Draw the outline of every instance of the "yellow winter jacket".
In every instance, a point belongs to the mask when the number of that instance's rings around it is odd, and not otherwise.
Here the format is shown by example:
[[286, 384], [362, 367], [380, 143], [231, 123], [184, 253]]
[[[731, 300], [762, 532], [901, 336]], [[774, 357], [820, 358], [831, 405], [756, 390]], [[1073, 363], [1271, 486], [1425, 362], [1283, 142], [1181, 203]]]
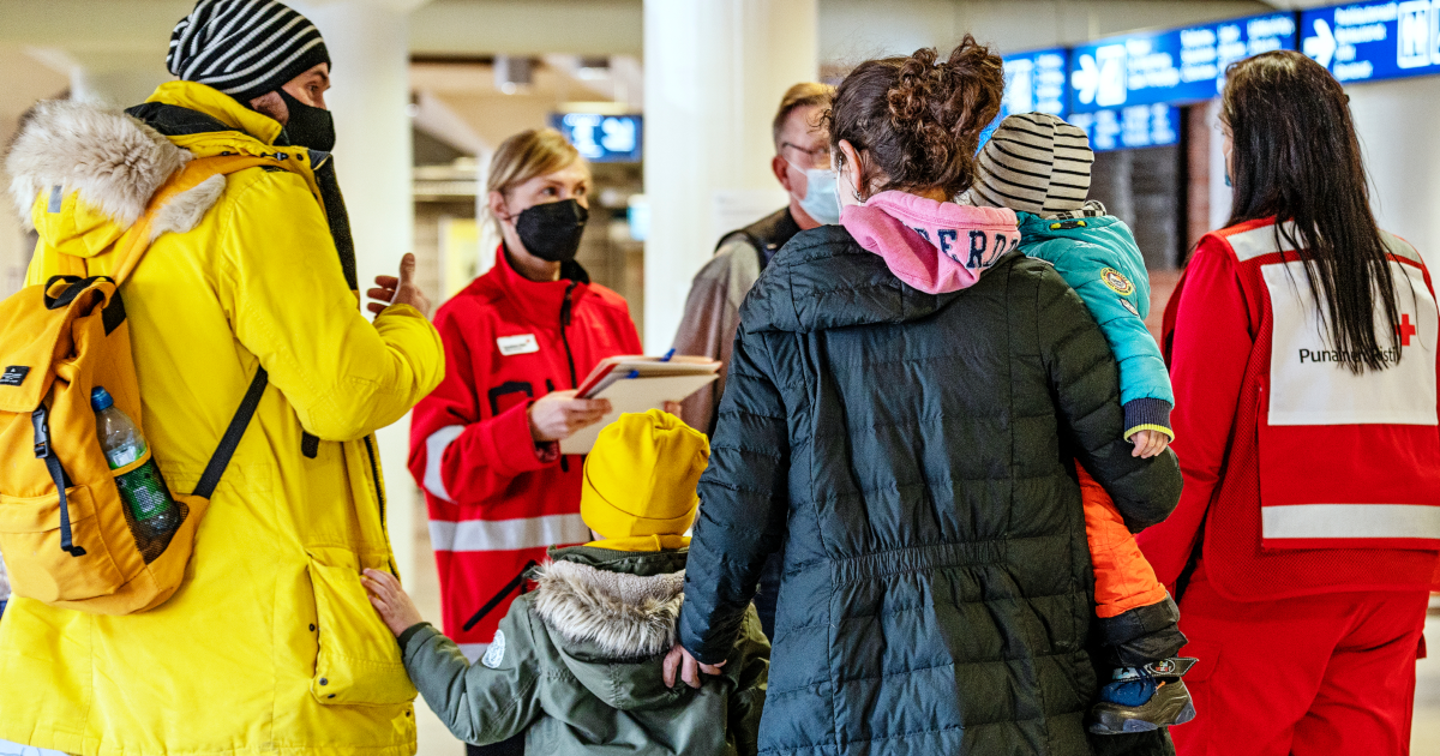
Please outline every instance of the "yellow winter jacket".
[[[16, 597], [0, 622], [0, 739], [90, 756], [157, 754], [352, 754], [406, 756], [415, 752], [414, 697], [394, 638], [374, 613], [358, 580], [361, 568], [393, 568], [373, 431], [398, 420], [443, 378], [440, 337], [421, 313], [406, 305], [391, 306], [369, 323], [342, 273], [305, 150], [272, 146], [282, 126], [203, 85], [174, 81], [159, 88], [150, 101], [179, 106], [219, 121], [225, 128], [166, 138], [130, 117], [74, 104], [43, 108], [18, 139], [6, 165], [18, 185], [36, 192], [30, 217], [41, 237], [28, 280], [77, 271], [57, 253], [88, 257], [89, 274], [107, 273], [113, 264], [103, 253], [172, 168], [184, 159], [227, 153], [270, 155], [277, 165], [244, 170], [182, 194], [142, 263], [121, 290], [129, 318], [147, 438], [173, 491], [191, 492], [258, 367], [268, 370], [270, 384], [200, 526], [185, 583], [169, 601], [151, 612], [115, 617], [79, 613]], [[304, 431], [323, 440], [313, 459], [301, 452]]]

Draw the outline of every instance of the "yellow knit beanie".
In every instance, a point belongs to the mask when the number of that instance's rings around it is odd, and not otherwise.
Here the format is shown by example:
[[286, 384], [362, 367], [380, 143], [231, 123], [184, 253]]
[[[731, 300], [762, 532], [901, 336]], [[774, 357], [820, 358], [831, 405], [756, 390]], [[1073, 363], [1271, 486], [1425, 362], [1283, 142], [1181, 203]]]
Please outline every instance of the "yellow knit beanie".
[[683, 534], [693, 523], [699, 503], [696, 488], [701, 474], [708, 464], [709, 444], [705, 435], [689, 427], [673, 415], [653, 409], [643, 414], [626, 413], [601, 431], [584, 465], [584, 480], [581, 497], [581, 516], [589, 528], [607, 539]]

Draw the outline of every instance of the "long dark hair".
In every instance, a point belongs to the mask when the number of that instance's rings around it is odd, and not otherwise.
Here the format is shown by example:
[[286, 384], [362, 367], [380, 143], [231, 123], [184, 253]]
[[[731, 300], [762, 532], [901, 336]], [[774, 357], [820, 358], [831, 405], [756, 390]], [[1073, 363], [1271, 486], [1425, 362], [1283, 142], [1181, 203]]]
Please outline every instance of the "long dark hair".
[[[1233, 204], [1228, 225], [1275, 216], [1277, 240], [1299, 253], [1311, 290], [1323, 303], [1325, 326], [1336, 350], [1354, 355], [1346, 363], [1354, 373], [1384, 369], [1391, 364], [1376, 332], [1375, 310], [1382, 307], [1393, 347], [1399, 318], [1393, 275], [1385, 246], [1369, 204], [1366, 176], [1345, 92], [1324, 67], [1297, 51], [1273, 51], [1234, 63], [1228, 68], [1221, 117], [1233, 134]], [[1388, 351], [1397, 362], [1401, 350]]]
[[856, 67], [838, 87], [832, 107], [823, 117], [829, 129], [833, 155], [838, 167], [845, 161], [837, 143], [844, 138], [874, 167], [886, 176], [884, 185], [859, 188], [869, 193], [890, 189], [909, 190], [942, 187], [951, 198], [969, 188], [975, 177], [975, 159], [980, 131], [998, 115], [1004, 86], [1001, 58], [967, 34], [946, 60], [940, 60], [934, 48], [919, 49], [911, 56], [869, 60]]

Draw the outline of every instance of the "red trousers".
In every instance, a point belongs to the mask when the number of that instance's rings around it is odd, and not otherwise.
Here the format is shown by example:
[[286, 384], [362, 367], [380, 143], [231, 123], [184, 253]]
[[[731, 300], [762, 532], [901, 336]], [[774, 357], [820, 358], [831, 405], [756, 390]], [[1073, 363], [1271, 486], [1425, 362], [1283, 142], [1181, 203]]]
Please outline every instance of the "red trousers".
[[1415, 664], [1420, 648], [1429, 593], [1424, 591], [1349, 593], [1254, 602], [1237, 602], [1221, 597], [1206, 579], [1202, 562], [1180, 600], [1181, 629], [1191, 641], [1180, 653], [1200, 660], [1184, 678], [1198, 713], [1196, 720], [1170, 729], [1179, 756], [1397, 756], [1408, 754], [1415, 685]]

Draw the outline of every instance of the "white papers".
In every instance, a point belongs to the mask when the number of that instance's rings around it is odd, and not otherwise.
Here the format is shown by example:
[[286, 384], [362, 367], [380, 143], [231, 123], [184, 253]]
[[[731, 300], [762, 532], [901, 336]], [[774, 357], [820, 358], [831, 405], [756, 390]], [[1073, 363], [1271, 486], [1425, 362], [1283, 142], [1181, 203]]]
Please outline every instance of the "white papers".
[[652, 409], [663, 409], [666, 401], [679, 402], [718, 378], [717, 372], [711, 371], [702, 374], [622, 377], [593, 393], [590, 398], [609, 399], [613, 410], [599, 422], [583, 429], [560, 442], [562, 454], [588, 454], [602, 429], [625, 413], [642, 413]]

